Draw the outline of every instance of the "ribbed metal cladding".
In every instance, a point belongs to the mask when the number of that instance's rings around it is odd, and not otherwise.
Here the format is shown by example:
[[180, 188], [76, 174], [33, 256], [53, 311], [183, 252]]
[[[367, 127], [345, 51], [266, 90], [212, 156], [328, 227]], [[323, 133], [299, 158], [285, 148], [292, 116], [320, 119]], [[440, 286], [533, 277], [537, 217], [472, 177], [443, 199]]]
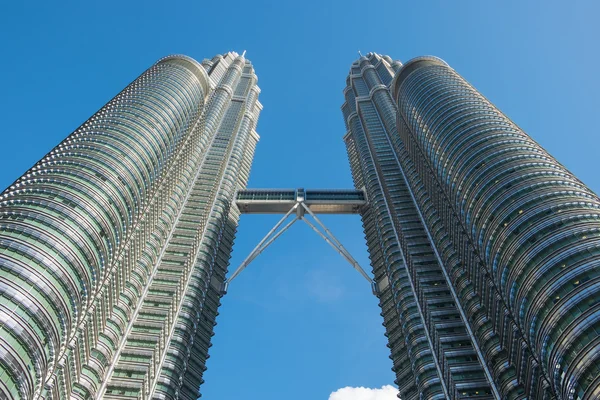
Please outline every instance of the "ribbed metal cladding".
[[158, 61], [0, 195], [0, 399], [97, 399], [197, 398], [219, 302], [217, 289], [226, 271], [237, 222], [237, 211], [230, 206], [235, 190], [245, 187], [257, 138], [255, 127], [262, 106], [257, 99], [259, 91], [251, 63], [235, 53], [228, 53], [200, 63], [186, 56], [169, 56]]
[[463, 398], [492, 399], [497, 390], [491, 383], [491, 373], [484, 366], [483, 357], [466, 322], [466, 316], [433, 243], [419, 208], [422, 185], [410, 181], [411, 166], [401, 162], [406, 159], [405, 148], [397, 146], [396, 109], [388, 86], [401, 63], [372, 52], [353, 63], [344, 93], [346, 100], [342, 108], [348, 132], [344, 138], [347, 148], [356, 188], [366, 188], [370, 204], [362, 214], [365, 232], [375, 279], [380, 289], [379, 298], [398, 387], [402, 399], [428, 399]]
[[0, 205], [0, 264], [3, 272], [0, 281], [2, 324], [0, 328], [0, 371], [1, 392], [10, 398], [33, 398], [41, 392], [43, 383], [51, 376], [74, 336], [95, 302], [106, 290], [105, 282], [114, 269], [115, 254], [131, 239], [131, 229], [140, 221], [146, 204], [156, 190], [156, 184], [174, 161], [168, 158], [178, 150], [202, 110], [207, 87], [207, 77], [199, 72], [199, 66], [187, 60], [174, 58], [157, 63], [119, 94], [12, 185], [2, 193]]
[[471, 325], [502, 395], [511, 398], [598, 399], [600, 393], [600, 199], [445, 63], [435, 57], [422, 57], [406, 63], [398, 72], [392, 85], [394, 98], [398, 106], [398, 136], [395, 146], [406, 146], [407, 162], [414, 165], [413, 182], [421, 182], [426, 192], [419, 201], [435, 243], [450, 273], [464, 276], [463, 283], [454, 280]]

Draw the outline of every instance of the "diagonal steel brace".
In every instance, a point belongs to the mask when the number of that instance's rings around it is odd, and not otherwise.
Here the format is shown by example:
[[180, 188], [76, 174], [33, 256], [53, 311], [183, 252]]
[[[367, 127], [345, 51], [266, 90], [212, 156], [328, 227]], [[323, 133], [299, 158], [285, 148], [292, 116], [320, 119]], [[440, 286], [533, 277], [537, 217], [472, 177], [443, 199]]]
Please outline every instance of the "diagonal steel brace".
[[[351, 255], [341, 243], [308, 207], [302, 202], [297, 202], [284, 216], [266, 235], [246, 258], [229, 278], [224, 281], [221, 287], [220, 294], [223, 295], [227, 293], [228, 287], [231, 281], [237, 277], [253, 260], [297, 221], [301, 219], [333, 248], [349, 262], [355, 270], [359, 272], [371, 285], [373, 293], [378, 296], [379, 292], [377, 283], [371, 278]], [[312, 216], [317, 223], [326, 233], [321, 232], [312, 222], [305, 218], [305, 212]], [[296, 217], [285, 225], [281, 230], [276, 231], [295, 210], [296, 212]]]
[[314, 219], [321, 227], [326, 232], [327, 236], [318, 230], [310, 221], [303, 217], [304, 222], [306, 223], [329, 244], [349, 262], [355, 270], [356, 270], [366, 279], [371, 283], [373, 281], [370, 277], [339, 241], [310, 209], [302, 202], [301, 205]]
[[230, 282], [234, 279], [261, 253], [292, 225], [301, 217], [297, 216], [283, 227], [281, 230], [275, 233], [277, 230], [285, 221], [298, 207], [298, 203], [292, 207], [270, 231], [265, 236], [234, 272], [229, 278], [224, 281], [221, 287], [221, 295], [226, 294]]

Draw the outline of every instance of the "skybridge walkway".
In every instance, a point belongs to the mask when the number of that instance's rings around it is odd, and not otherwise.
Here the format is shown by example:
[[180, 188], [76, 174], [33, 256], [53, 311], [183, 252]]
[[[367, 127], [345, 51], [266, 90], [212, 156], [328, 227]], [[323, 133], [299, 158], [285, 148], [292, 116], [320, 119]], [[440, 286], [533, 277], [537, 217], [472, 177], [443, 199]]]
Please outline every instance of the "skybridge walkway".
[[283, 214], [283, 216], [259, 243], [221, 287], [221, 295], [226, 294], [230, 283], [261, 253], [297, 221], [302, 220], [346, 260], [370, 283], [374, 294], [378, 295], [378, 289], [376, 284], [346, 249], [317, 216], [317, 214], [359, 214], [368, 203], [365, 191], [350, 189], [249, 189], [239, 190], [235, 195], [235, 203], [242, 214]]

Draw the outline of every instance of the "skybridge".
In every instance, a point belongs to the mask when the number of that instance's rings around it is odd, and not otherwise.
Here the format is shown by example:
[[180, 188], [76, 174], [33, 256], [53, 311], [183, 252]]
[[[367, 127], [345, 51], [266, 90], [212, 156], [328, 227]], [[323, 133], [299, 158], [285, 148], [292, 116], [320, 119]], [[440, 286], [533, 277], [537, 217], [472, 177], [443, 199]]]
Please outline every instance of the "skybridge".
[[346, 249], [317, 216], [317, 214], [359, 214], [368, 204], [365, 190], [343, 189], [299, 189], [251, 189], [239, 190], [235, 195], [235, 203], [242, 214], [284, 214], [278, 223], [272, 228], [221, 287], [221, 295], [226, 294], [230, 283], [260, 254], [296, 222], [300, 220], [303, 221], [348, 262], [358, 272], [370, 283], [373, 292], [376, 296], [378, 292], [377, 285]]
[[315, 214], [357, 214], [367, 204], [365, 192], [362, 190], [343, 190], [301, 189], [248, 189], [238, 191], [235, 198], [236, 203], [240, 211], [244, 214], [286, 214], [296, 203], [303, 203], [309, 210]]

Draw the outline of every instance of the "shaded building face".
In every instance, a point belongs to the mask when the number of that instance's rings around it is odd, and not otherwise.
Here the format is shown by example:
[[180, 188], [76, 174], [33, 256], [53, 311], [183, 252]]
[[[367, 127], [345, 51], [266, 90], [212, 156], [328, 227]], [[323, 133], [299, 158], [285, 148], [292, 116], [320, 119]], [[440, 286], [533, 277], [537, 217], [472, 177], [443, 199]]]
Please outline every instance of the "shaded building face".
[[[432, 396], [473, 397], [591, 399], [600, 396], [600, 371], [597, 366], [600, 327], [598, 265], [600, 257], [599, 198], [505, 116], [444, 62], [434, 57], [417, 58], [403, 65], [372, 53], [352, 64], [343, 110], [349, 132], [345, 137], [356, 186], [365, 186], [375, 200], [363, 219], [376, 279], [389, 287], [380, 300], [402, 399], [415, 398], [429, 390]], [[396, 76], [385, 90], [376, 85], [390, 79], [380, 77], [392, 68]], [[479, 388], [468, 385], [481, 377]]]

